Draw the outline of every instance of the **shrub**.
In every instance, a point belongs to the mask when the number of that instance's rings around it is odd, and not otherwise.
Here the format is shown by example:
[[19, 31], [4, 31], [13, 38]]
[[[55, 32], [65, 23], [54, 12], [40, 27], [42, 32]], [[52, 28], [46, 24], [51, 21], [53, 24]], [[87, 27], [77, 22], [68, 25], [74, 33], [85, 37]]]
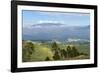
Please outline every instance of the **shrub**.
[[46, 57], [45, 61], [50, 61], [50, 58], [48, 57]]

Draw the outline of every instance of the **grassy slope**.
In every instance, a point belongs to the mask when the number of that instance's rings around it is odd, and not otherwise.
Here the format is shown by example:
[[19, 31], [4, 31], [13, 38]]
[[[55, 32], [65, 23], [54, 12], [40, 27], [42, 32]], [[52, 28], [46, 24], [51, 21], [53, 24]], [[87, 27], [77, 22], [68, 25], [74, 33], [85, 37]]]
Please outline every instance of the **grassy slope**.
[[48, 58], [52, 59], [53, 54], [51, 50], [47, 47], [40, 45], [36, 44], [35, 47], [35, 51], [31, 56], [31, 61], [40, 61], [45, 60], [46, 57], [50, 57]]
[[[46, 43], [45, 44], [39, 44], [38, 42], [34, 44], [35, 45], [35, 48], [34, 49], [36, 50], [32, 53], [32, 55], [31, 55], [31, 60], [33, 62], [33, 61], [44, 61], [46, 59], [46, 57], [49, 57], [51, 60], [53, 60], [52, 57], [53, 56], [53, 52], [51, 51], [51, 47], [50, 44]], [[90, 52], [89, 52], [91, 50], [89, 49], [89, 44], [71, 44], [72, 45], [76, 46], [77, 49], [79, 50], [79, 52], [87, 53], [89, 55]], [[58, 44], [59, 47], [60, 47], [61, 49], [66, 49], [67, 45], [70, 45], [70, 44]], [[81, 57], [82, 57], [82, 56], [76, 57], [76, 59], [78, 59], [81, 58], [82, 59]], [[84, 56], [83, 56], [84, 57]]]

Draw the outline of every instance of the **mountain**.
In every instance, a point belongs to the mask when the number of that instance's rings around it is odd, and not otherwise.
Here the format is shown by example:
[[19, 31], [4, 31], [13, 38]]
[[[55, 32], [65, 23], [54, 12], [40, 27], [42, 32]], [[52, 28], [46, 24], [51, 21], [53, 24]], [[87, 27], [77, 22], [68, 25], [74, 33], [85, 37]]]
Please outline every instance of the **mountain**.
[[60, 26], [65, 24], [57, 23], [40, 23], [38, 24], [32, 25], [32, 27], [38, 26], [42, 26], [46, 27], [51, 26], [49, 27], [54, 26]]
[[85, 39], [89, 40], [90, 38], [90, 26], [89, 25], [87, 26], [66, 26], [65, 24], [55, 23], [42, 23], [40, 24], [36, 24], [32, 25], [29, 27], [23, 27], [23, 40], [54, 40], [52, 39], [61, 40], [67, 40], [69, 38], [74, 38]]

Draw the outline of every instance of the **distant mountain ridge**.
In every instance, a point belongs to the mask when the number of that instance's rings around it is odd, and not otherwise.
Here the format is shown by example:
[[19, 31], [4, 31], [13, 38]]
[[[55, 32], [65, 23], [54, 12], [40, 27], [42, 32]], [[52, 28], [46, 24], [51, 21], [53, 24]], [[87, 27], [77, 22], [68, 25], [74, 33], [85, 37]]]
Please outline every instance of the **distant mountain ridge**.
[[63, 25], [65, 24], [57, 23], [40, 23], [32, 25], [33, 27], [36, 26], [58, 26]]
[[[54, 39], [59, 40], [67, 40], [69, 38], [73, 38], [84, 39], [88, 39], [89, 41], [90, 37], [90, 26], [89, 25], [85, 26], [69, 26], [71, 27], [67, 26], [69, 27], [65, 26], [65, 24], [57, 23], [42, 23], [40, 24], [35, 24], [31, 26], [30, 27], [30, 28], [25, 27], [25, 29], [23, 26], [23, 40], [50, 40]], [[39, 27], [39, 28], [36, 27], [40, 26]]]

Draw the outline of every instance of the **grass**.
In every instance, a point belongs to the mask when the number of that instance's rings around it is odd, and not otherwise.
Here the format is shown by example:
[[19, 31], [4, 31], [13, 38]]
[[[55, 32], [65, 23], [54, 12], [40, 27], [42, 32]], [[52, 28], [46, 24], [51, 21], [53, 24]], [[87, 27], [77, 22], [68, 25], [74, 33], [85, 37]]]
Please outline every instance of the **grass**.
[[47, 56], [52, 59], [53, 54], [51, 50], [52, 49], [50, 49], [47, 47], [40, 45], [35, 45], [35, 51], [31, 56], [31, 61], [43, 61]]
[[[24, 44], [28, 42], [26, 41], [24, 41], [23, 45], [23, 49], [26, 49], [26, 53], [25, 51], [24, 53], [24, 50], [22, 51], [23, 53], [22, 57], [23, 56], [22, 58], [23, 62], [30, 62], [41, 61], [45, 61], [46, 57], [48, 57], [50, 61], [54, 61], [56, 59], [53, 58], [55, 50], [54, 52], [52, 49], [52, 42], [41, 42], [33, 41], [35, 42], [32, 41], [34, 45], [34, 51], [33, 49], [31, 54], [29, 53], [28, 52], [29, 48], [27, 48], [27, 50], [25, 46], [27, 44]], [[62, 49], [66, 50], [67, 46], [75, 46], [76, 49], [77, 47], [78, 52], [82, 54], [79, 55], [74, 57], [66, 58], [62, 59], [62, 57], [58, 60], [69, 60], [84, 59], [89, 59], [90, 55], [90, 47], [89, 43], [80, 43], [82, 44], [78, 43], [57, 43], [57, 45], [60, 49], [61, 51]], [[28, 53], [27, 55], [25, 54]]]

